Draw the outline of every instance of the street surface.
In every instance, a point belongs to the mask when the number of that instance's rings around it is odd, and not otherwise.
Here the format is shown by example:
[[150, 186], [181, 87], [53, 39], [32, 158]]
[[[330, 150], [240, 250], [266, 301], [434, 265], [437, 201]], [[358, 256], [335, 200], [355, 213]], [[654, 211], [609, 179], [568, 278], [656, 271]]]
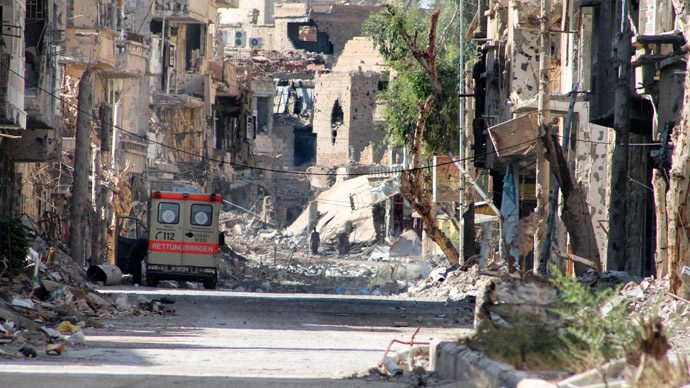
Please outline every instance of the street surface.
[[[428, 342], [434, 338], [452, 338], [467, 331], [469, 327], [460, 325], [471, 307], [461, 302], [450, 304], [393, 297], [238, 293], [234, 292], [118, 286], [101, 289], [103, 293], [128, 294], [132, 304], [139, 294], [154, 300], [167, 296], [174, 298], [175, 304], [165, 305], [176, 309], [175, 315], [122, 316], [100, 321], [107, 327], [97, 329], [88, 327], [85, 331], [87, 343], [79, 347], [66, 347], [62, 356], [50, 356], [0, 363], [0, 387], [253, 387], [399, 387], [402, 383], [368, 380], [348, 380], [344, 378], [355, 372], [374, 367], [378, 364], [391, 340], [409, 341], [419, 325], [421, 329], [414, 342]], [[403, 345], [394, 345], [392, 351], [402, 349]]]

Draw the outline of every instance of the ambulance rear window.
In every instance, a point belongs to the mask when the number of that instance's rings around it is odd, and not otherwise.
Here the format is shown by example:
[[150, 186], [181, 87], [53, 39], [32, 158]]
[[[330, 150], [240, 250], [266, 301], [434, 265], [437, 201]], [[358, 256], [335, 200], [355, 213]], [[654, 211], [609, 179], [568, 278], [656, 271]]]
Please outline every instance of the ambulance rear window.
[[161, 202], [158, 206], [158, 223], [163, 224], [178, 224], [179, 222], [180, 205], [176, 203]]
[[192, 225], [206, 226], [211, 225], [212, 219], [213, 209], [211, 205], [193, 204], [191, 208], [191, 217], [190, 221]]

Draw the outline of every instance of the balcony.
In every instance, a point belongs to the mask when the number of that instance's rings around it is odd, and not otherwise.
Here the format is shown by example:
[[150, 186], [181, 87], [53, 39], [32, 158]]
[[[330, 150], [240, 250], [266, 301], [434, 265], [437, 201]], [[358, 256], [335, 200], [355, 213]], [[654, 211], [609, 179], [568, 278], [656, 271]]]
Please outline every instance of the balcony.
[[108, 76], [115, 78], [130, 78], [141, 77], [146, 73], [148, 56], [150, 47], [144, 44], [142, 40], [137, 41], [128, 36], [128, 39], [117, 40], [115, 43], [116, 49], [116, 63], [115, 67], [107, 72]]
[[239, 0], [215, 0], [215, 4], [217, 8], [239, 8]]
[[76, 66], [93, 67], [100, 69], [111, 69], [116, 66], [115, 47], [115, 40], [117, 36], [115, 32], [111, 30], [97, 27], [91, 28], [67, 27], [65, 52], [59, 60], [63, 63], [72, 64]]
[[155, 20], [161, 20], [164, 18], [169, 21], [188, 23], [197, 23], [206, 24], [215, 20], [217, 13], [216, 1], [208, 0], [165, 0], [162, 4], [156, 3], [152, 18]]
[[145, 143], [132, 139], [124, 138], [119, 141], [120, 152], [119, 157], [122, 157], [131, 164], [130, 173], [142, 173], [145, 171], [146, 163], [147, 147]]

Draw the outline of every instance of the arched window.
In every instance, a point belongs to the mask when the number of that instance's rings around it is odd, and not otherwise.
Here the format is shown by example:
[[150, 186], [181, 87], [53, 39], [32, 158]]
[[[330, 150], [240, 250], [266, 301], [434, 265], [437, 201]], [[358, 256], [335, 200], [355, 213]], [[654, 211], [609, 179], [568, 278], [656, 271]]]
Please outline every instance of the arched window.
[[333, 105], [331, 116], [331, 141], [334, 145], [337, 137], [337, 130], [339, 126], [343, 124], [344, 116], [343, 111], [340, 105], [338, 100], [336, 99]]

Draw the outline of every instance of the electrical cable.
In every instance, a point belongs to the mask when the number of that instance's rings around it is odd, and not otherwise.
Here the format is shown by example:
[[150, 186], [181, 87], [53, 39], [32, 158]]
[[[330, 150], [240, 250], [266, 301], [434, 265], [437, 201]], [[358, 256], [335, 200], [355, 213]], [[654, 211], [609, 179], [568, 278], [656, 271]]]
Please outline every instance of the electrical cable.
[[[85, 114], [93, 119], [98, 120], [122, 132], [141, 139], [145, 142], [163, 147], [186, 155], [221, 164], [227, 164], [234, 167], [269, 172], [279, 173], [303, 176], [337, 176], [337, 173], [323, 173], [282, 170], [241, 164], [232, 162], [228, 162], [201, 155], [168, 145], [161, 142], [149, 139], [144, 135], [137, 134], [115, 125], [105, 120], [103, 120], [91, 113], [79, 110], [78, 106], [51, 92], [37, 85], [32, 86], [76, 109], [79, 114]], [[427, 170], [435, 167], [452, 164], [463, 161], [473, 160], [474, 156], [466, 158], [424, 166], [416, 168], [392, 170], [384, 172], [368, 173], [351, 173], [347, 176], [394, 175], [405, 172], [409, 173], [419, 170]], [[539, 138], [534, 138], [521, 143], [490, 152], [495, 153], [528, 144], [537, 140]], [[18, 73], [3, 63], [2, 67], [11, 72], [26, 82], [30, 83], [24, 76]]]

